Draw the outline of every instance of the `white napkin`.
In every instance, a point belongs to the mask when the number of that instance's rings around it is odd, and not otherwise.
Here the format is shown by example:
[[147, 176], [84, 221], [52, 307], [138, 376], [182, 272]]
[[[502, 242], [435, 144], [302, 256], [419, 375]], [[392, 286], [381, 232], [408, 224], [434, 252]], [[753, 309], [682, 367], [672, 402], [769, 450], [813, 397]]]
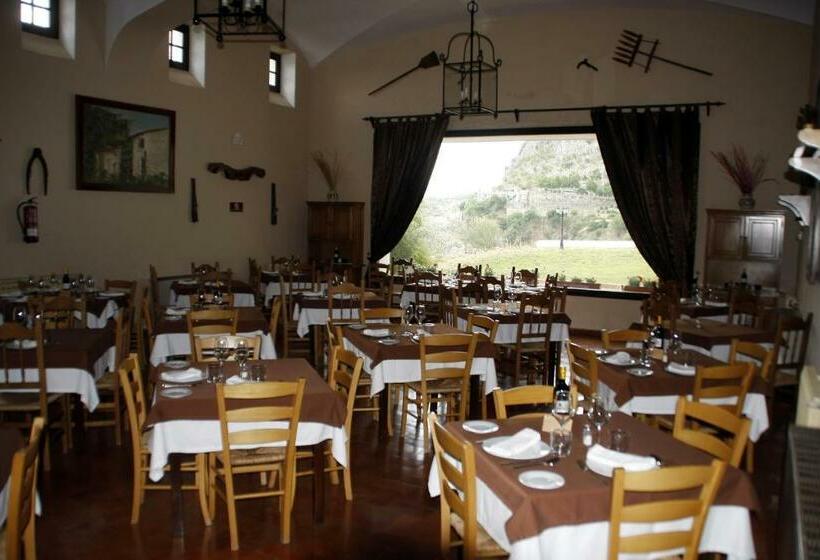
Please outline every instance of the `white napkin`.
[[703, 303], [707, 306], [722, 307], [728, 306], [726, 305], [728, 304], [724, 302], [712, 301], [708, 301], [708, 300]]
[[188, 279], [190, 280], [179, 280], [178, 283], [182, 285], [194, 285], [198, 283], [198, 280]]
[[31, 349], [36, 348], [37, 344], [36, 340], [28, 339], [22, 340], [14, 340], [6, 344], [6, 347], [10, 349]]
[[652, 457], [620, 452], [605, 448], [599, 444], [596, 444], [588, 450], [586, 458], [586, 463], [589, 469], [598, 474], [605, 476], [611, 476], [614, 469], [619, 468], [623, 468], [628, 472], [638, 472], [651, 470], [657, 467], [657, 461]]
[[247, 380], [243, 379], [237, 375], [234, 375], [226, 379], [225, 384], [228, 385], [234, 385], [243, 384], [247, 382]]
[[203, 371], [196, 368], [187, 368], [189, 369], [178, 371], [166, 371], [161, 374], [161, 379], [165, 381], [181, 383], [201, 381], [203, 378]]
[[103, 291], [98, 293], [99, 298], [100, 297], [108, 297], [108, 298], [121, 296], [125, 294], [125, 292], [121, 291]]
[[18, 298], [22, 296], [23, 295], [22, 291], [18, 290], [12, 290], [14, 291], [9, 291], [2, 294], [0, 294], [0, 297], [7, 298]]
[[390, 330], [385, 328], [383, 329], [364, 329], [362, 332], [364, 335], [372, 337], [384, 337], [389, 336]]
[[618, 365], [626, 365], [630, 364], [632, 360], [632, 356], [628, 352], [620, 351], [614, 354], [609, 356], [605, 356], [602, 360], [608, 363]]
[[507, 458], [513, 458], [524, 453], [529, 450], [540, 445], [541, 439], [540, 433], [530, 428], [524, 428], [512, 436], [504, 440], [496, 442], [487, 446], [487, 449], [491, 450], [494, 454]]
[[171, 316], [182, 316], [186, 315], [188, 310], [183, 308], [179, 308], [169, 307], [165, 309], [165, 314]]
[[692, 365], [686, 365], [674, 362], [670, 362], [667, 366], [667, 371], [681, 375], [694, 376], [696, 372], [696, 368]]
[[316, 298], [321, 297], [323, 296], [322, 292], [318, 291], [302, 291], [304, 292], [299, 292], [303, 297]]

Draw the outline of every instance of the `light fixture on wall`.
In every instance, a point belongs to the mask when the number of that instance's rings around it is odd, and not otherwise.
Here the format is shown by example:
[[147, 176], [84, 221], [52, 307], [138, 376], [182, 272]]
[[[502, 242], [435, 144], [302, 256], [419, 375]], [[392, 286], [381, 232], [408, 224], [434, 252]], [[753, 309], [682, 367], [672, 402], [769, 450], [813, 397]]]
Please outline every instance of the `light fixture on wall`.
[[[281, 42], [285, 40], [285, 24], [286, 0], [282, 0], [281, 25], [271, 18], [268, 11], [268, 0], [194, 0], [194, 12], [192, 20], [195, 25], [203, 24], [213, 36], [221, 47], [225, 41], [274, 40]], [[207, 7], [199, 6], [204, 3]]]
[[[474, 21], [478, 6], [476, 0], [471, 0], [467, 6], [470, 17], [470, 31], [458, 33], [452, 36], [448, 44], [446, 56], [443, 52], [440, 56], [443, 65], [442, 100], [442, 111], [449, 114], [461, 116], [467, 115], [490, 114], [498, 116], [498, 70], [502, 60], [495, 58], [494, 45], [488, 37], [476, 31]], [[460, 60], [454, 59], [460, 56]]]

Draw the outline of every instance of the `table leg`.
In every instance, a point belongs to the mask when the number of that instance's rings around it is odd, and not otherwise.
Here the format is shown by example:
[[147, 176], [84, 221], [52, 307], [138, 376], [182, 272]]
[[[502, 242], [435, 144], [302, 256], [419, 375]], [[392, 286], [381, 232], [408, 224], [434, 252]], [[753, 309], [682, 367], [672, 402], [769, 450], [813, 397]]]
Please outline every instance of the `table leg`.
[[389, 436], [387, 426], [388, 426], [388, 422], [392, 420], [391, 415], [392, 411], [388, 407], [389, 396], [391, 388], [390, 384], [386, 383], [382, 392], [378, 394], [379, 409], [378, 412], [378, 421], [379, 425], [378, 432], [380, 439], [387, 439]]
[[469, 408], [467, 411], [467, 419], [481, 419], [481, 390], [480, 375], [470, 375], [470, 397]]
[[313, 464], [314, 468], [313, 495], [313, 505], [314, 521], [317, 523], [322, 523], [324, 518], [325, 486], [325, 480], [324, 471], [325, 465], [324, 442], [313, 445]]
[[174, 538], [184, 538], [184, 507], [182, 487], [181, 454], [172, 452], [169, 456], [170, 471], [169, 475], [171, 488], [172, 518], [172, 534]]

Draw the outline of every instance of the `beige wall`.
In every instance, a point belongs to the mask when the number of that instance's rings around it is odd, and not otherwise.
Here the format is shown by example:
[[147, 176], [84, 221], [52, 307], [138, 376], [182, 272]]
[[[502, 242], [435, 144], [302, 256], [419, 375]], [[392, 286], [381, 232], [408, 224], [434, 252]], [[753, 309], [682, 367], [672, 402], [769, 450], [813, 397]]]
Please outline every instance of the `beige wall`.
[[[305, 245], [306, 103], [306, 65], [300, 61], [296, 111], [269, 103], [267, 85], [267, 44], [229, 45], [220, 51], [212, 39], [207, 40], [206, 89], [172, 84], [168, 78], [166, 30], [190, 17], [191, 2], [169, 2], [148, 12], [123, 30], [106, 65], [104, 61], [103, 0], [78, 1], [77, 55], [74, 61], [22, 51], [16, 2], [2, 2], [0, 9], [0, 171], [0, 277], [63, 271], [88, 272], [97, 276], [146, 278], [148, 263], [156, 264], [161, 275], [187, 271], [190, 261], [217, 260], [245, 276], [249, 255], [268, 261], [269, 255], [303, 251]], [[81, 94], [176, 110], [176, 191], [173, 195], [82, 191], [75, 189], [74, 94]], [[14, 215], [15, 206], [24, 196], [25, 163], [35, 145], [42, 148], [49, 164], [49, 196], [40, 200], [40, 244], [24, 245]], [[207, 172], [204, 166], [211, 161], [223, 161], [235, 167], [258, 166], [267, 170], [267, 177], [245, 183], [229, 182]], [[190, 177], [197, 178], [200, 223], [192, 224], [188, 219]], [[278, 184], [279, 225], [269, 225], [269, 182]], [[244, 201], [244, 213], [228, 213], [228, 201]], [[244, 135], [244, 146], [232, 146], [231, 139], [236, 131]]]
[[[720, 171], [708, 151], [728, 149], [735, 142], [752, 153], [761, 152], [769, 158], [768, 174], [778, 180], [761, 186], [756, 198], [760, 209], [776, 208], [776, 194], [797, 192], [795, 187], [781, 178], [786, 158], [793, 148], [795, 110], [805, 102], [811, 37], [810, 27], [720, 6], [700, 4], [702, 8], [661, 9], [554, 9], [545, 14], [480, 22], [480, 29], [492, 38], [502, 62], [499, 100], [502, 108], [724, 100], [728, 105], [702, 117], [702, 146], [699, 207], [701, 223], [705, 222], [705, 208], [737, 208], [738, 191]], [[414, 63], [431, 48], [442, 49], [452, 33], [465, 29], [465, 21], [377, 42], [360, 41], [344, 48], [319, 65], [311, 77], [310, 148], [338, 152], [343, 164], [340, 192], [343, 199], [369, 201], [372, 145], [371, 126], [360, 118], [367, 115], [430, 113], [441, 109], [440, 69], [420, 71], [371, 98], [366, 93]], [[611, 55], [622, 28], [631, 28], [662, 40], [658, 53], [713, 70], [716, 76], [709, 78], [657, 63], [648, 74], [611, 62]], [[588, 115], [581, 113], [527, 115], [517, 126], [512, 116], [452, 120], [451, 128], [489, 128], [589, 124]], [[787, 292], [795, 289], [796, 253], [795, 226], [789, 218], [782, 284]], [[325, 186], [312, 168], [308, 174], [311, 196], [322, 197]], [[575, 63], [586, 56], [600, 67], [601, 72], [575, 71]], [[697, 267], [702, 270], [704, 235], [701, 227], [698, 238]]]

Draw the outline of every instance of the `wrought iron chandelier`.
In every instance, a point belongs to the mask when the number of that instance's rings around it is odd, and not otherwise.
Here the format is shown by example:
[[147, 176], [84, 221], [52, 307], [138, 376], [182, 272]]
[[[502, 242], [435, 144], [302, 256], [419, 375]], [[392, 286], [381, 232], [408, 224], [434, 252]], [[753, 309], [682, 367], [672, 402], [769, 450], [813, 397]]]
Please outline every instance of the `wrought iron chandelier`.
[[[470, 17], [470, 31], [458, 33], [452, 36], [449, 41], [446, 56], [443, 52], [440, 56], [443, 68], [442, 95], [442, 112], [462, 117], [466, 115], [489, 114], [498, 115], [498, 70], [502, 61], [496, 58], [493, 43], [487, 36], [475, 31], [474, 19], [479, 7], [475, 0], [471, 0], [467, 6]], [[452, 60], [460, 55], [462, 60]]]
[[194, 0], [194, 12], [192, 20], [195, 25], [203, 24], [221, 47], [225, 41], [262, 39], [266, 37], [273, 37], [280, 42], [285, 40], [285, 22], [286, 0], [282, 0], [281, 25], [271, 18], [268, 11], [268, 0], [204, 0], [202, 3], [210, 6], [200, 10], [200, 0]]

